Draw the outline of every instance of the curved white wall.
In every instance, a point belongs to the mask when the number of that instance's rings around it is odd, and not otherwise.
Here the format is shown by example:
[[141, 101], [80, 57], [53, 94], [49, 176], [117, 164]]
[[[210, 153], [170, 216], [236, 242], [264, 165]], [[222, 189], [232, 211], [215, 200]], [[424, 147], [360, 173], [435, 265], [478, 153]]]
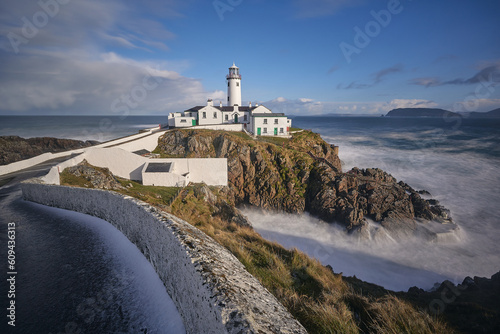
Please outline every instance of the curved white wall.
[[159, 211], [143, 202], [117, 193], [108, 191], [42, 184], [40, 179], [22, 183], [23, 196], [26, 200], [92, 215], [104, 219], [116, 227], [133, 243], [137, 246], [154, 267], [183, 318], [187, 333], [307, 333], [304, 329], [286, 310], [243, 266], [230, 252], [205, 234], [188, 223], [172, 215]]

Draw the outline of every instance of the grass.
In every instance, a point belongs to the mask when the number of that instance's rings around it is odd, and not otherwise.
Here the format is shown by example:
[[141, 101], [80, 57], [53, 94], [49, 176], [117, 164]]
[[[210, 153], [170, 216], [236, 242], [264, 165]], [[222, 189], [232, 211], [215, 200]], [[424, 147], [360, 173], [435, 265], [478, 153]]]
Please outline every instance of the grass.
[[179, 192], [179, 188], [175, 187], [149, 186], [142, 185], [141, 183], [120, 178], [117, 178], [118, 182], [126, 188], [121, 190], [115, 190], [123, 194], [137, 198], [149, 203], [153, 205], [159, 206], [163, 208], [170, 205], [172, 201]]
[[280, 146], [284, 145], [289, 142], [289, 139], [287, 138], [276, 137], [266, 136], [261, 136], [257, 138], [259, 139], [257, 140], [270, 143]]
[[[145, 186], [138, 182], [116, 177], [115, 178], [125, 189], [114, 189], [114, 191], [133, 197], [134, 197], [154, 205], [164, 208], [170, 205], [172, 201], [179, 192], [179, 188], [175, 187]], [[91, 182], [83, 176], [76, 176], [67, 172], [66, 168], [60, 175], [61, 185], [74, 186], [86, 188], [94, 188]], [[94, 169], [110, 173], [105, 169], [93, 166]]]
[[453, 333], [446, 325], [393, 296], [387, 294], [378, 298], [362, 296], [353, 290], [350, 285], [343, 280], [342, 275], [335, 274], [319, 262], [296, 249], [289, 250], [278, 244], [264, 239], [253, 229], [236, 225], [212, 215], [214, 209], [203, 199], [196, 195], [195, 188], [183, 190], [171, 205], [171, 213], [191, 223], [210, 236], [234, 254], [252, 275], [256, 277], [294, 316], [311, 333], [358, 333], [362, 332], [381, 333]]
[[232, 134], [239, 137], [244, 139], [245, 140], [252, 140], [252, 138], [250, 136], [243, 132], [238, 132], [234, 131], [236, 132], [232, 132]]

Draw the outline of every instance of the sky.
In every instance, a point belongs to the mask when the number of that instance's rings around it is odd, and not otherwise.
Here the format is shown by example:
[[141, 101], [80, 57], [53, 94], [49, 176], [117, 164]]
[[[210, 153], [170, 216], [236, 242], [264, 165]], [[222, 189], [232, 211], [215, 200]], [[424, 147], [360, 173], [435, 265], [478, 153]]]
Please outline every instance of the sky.
[[399, 107], [433, 107], [456, 111], [488, 111], [500, 107], [500, 0], [285, 0], [281, 1], [247, 0], [125, 0], [1, 0], [0, 5], [0, 115], [161, 115], [206, 104], [207, 99], [226, 101], [226, 75], [233, 62], [241, 69], [243, 104], [262, 103], [276, 112], [284, 112], [290, 115], [345, 114], [382, 114]]

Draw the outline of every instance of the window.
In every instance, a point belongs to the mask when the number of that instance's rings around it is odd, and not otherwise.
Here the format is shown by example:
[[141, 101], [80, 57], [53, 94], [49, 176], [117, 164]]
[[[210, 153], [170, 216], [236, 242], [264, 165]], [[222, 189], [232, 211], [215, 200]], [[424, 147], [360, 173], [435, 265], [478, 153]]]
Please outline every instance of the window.
[[230, 87], [230, 83], [228, 81], [228, 87]]
[[284, 128], [280, 128], [280, 133], [284, 133]]
[[204, 118], [205, 120], [206, 116], [206, 112], [203, 112], [202, 114], [202, 118]]
[[185, 123], [188, 121], [185, 119], [181, 119], [180, 121], [181, 123]]
[[225, 118], [225, 120], [228, 121], [228, 115], [226, 113]]
[[263, 124], [268, 124], [267, 121], [267, 119], [264, 119], [263, 122]]
[[278, 124], [278, 119], [274, 119], [274, 124]]
[[247, 115], [244, 115], [244, 121], [246, 122], [248, 119]]
[[227, 100], [229, 101], [229, 95]]
[[217, 112], [214, 112], [213, 114], [213, 118], [217, 118]]
[[267, 129], [265, 126], [263, 129], [263, 133], [267, 133]]
[[236, 82], [236, 85], [238, 88], [240, 84], [238, 83], [240, 82]]

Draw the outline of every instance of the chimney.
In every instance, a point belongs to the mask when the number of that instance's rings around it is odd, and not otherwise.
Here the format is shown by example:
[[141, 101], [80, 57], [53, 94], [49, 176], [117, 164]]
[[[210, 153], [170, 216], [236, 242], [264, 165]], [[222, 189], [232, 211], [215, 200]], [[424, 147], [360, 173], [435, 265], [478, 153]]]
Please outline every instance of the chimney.
[[213, 100], [212, 99], [208, 99], [207, 104], [207, 106], [213, 106]]
[[220, 101], [220, 107], [224, 106], [222, 105], [222, 101]]
[[249, 106], [251, 109], [252, 105], [251, 100], [249, 103]]

